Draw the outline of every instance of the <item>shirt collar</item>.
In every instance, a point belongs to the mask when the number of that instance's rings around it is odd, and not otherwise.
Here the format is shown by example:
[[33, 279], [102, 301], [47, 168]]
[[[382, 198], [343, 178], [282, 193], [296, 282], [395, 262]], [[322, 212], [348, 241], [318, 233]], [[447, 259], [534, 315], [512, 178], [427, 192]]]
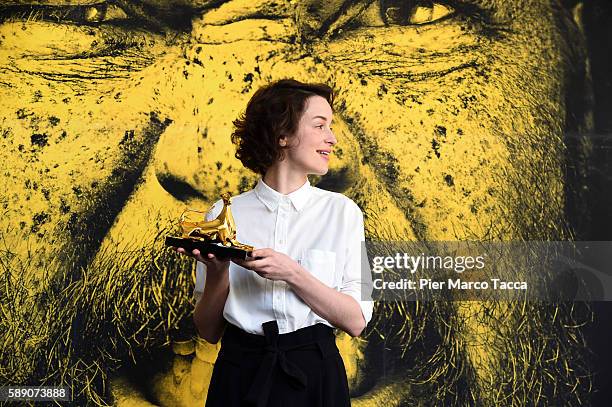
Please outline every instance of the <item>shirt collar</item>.
[[254, 190], [257, 196], [271, 212], [276, 210], [281, 199], [285, 197], [289, 199], [297, 211], [300, 211], [306, 204], [311, 194], [311, 188], [310, 183], [308, 180], [299, 188], [288, 195], [284, 195], [275, 190], [263, 182], [263, 179], [260, 178]]

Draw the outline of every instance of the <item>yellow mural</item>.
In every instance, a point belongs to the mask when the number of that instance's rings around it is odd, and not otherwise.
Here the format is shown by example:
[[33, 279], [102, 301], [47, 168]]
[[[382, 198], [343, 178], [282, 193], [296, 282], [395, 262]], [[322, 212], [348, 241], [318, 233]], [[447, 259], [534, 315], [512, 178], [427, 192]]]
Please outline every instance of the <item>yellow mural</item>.
[[[542, 0], [406, 0], [402, 1], [238, 0], [64, 0], [6, 1], [0, 5], [0, 154], [2, 219], [0, 223], [2, 383], [69, 384], [79, 405], [180, 406], [203, 405], [218, 346], [197, 339], [192, 325], [194, 265], [163, 246], [164, 235], [176, 231], [176, 219], [187, 207], [205, 209], [225, 191], [235, 195], [251, 188], [258, 178], [237, 161], [230, 138], [233, 122], [257, 88], [281, 77], [331, 84], [337, 92], [333, 127], [338, 142], [328, 175], [310, 182], [351, 197], [364, 211], [367, 240], [563, 240], [575, 237], [565, 208], [570, 195], [576, 199], [584, 185], [566, 179], [566, 131], [586, 131], [593, 125], [588, 104], [590, 90], [579, 3]], [[584, 305], [476, 302], [414, 303], [377, 303], [374, 318], [362, 338], [337, 337], [346, 367], [354, 406], [445, 405], [581, 405], [590, 388], [581, 327], [591, 315]], [[589, 156], [589, 144], [578, 142], [577, 165]]]

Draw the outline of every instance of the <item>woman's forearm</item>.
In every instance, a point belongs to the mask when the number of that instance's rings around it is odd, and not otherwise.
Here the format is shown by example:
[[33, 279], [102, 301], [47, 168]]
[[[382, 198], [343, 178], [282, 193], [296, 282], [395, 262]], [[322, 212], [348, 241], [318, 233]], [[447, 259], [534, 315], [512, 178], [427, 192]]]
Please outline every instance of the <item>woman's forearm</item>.
[[226, 323], [223, 315], [223, 311], [229, 292], [229, 273], [227, 269], [223, 272], [207, 273], [207, 277], [203, 294], [196, 304], [193, 316], [195, 326], [199, 335], [209, 343], [217, 343], [221, 337]]
[[287, 280], [288, 284], [297, 295], [318, 315], [325, 319], [333, 325], [339, 328], [354, 337], [359, 336], [365, 327], [366, 323], [362, 313], [361, 308], [356, 300], [350, 296], [332, 289], [321, 282], [310, 273], [298, 264], [296, 264], [296, 269], [291, 278]]

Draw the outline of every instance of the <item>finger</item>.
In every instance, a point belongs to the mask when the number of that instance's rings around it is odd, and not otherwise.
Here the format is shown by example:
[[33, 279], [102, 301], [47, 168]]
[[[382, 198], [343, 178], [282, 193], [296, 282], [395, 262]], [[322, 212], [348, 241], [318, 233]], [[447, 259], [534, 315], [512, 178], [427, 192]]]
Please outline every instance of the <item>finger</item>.
[[202, 253], [201, 252], [201, 257], [202, 257], [208, 261], [215, 261], [219, 259], [212, 253], [206, 252]]
[[256, 258], [261, 258], [266, 257], [272, 254], [273, 250], [269, 248], [263, 248], [261, 249], [257, 249], [252, 251], [251, 253], [251, 257]]
[[246, 260], [244, 260], [232, 259], [233, 262], [242, 267], [247, 269], [251, 269], [252, 267], [250, 263], [251, 263], [250, 261]]
[[251, 269], [253, 267], [252, 265], [252, 261], [241, 259], [232, 259], [232, 261], [242, 267], [247, 269]]
[[221, 257], [217, 255], [210, 253], [209, 256], [209, 260], [214, 262], [217, 263], [223, 263], [229, 261], [229, 259], [224, 257]]
[[250, 269], [255, 270], [259, 270], [264, 266], [268, 264], [268, 263], [267, 259], [258, 259], [254, 260], [250, 260], [244, 261], [245, 266], [242, 266]]

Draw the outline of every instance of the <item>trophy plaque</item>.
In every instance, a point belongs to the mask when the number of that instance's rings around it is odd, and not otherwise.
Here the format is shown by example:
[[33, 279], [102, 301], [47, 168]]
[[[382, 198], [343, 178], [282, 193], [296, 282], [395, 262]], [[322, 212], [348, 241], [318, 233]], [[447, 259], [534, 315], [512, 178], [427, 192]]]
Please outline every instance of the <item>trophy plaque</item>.
[[230, 209], [231, 199], [229, 193], [223, 193], [221, 196], [223, 200], [223, 207], [220, 213], [214, 220], [209, 221], [201, 220], [205, 218], [205, 212], [188, 209], [181, 215], [179, 223], [182, 229], [182, 236], [178, 237], [174, 236], [166, 236], [165, 243], [166, 246], [180, 247], [191, 253], [192, 249], [198, 249], [204, 257], [209, 253], [221, 258], [232, 258], [245, 259], [250, 256], [255, 247], [238, 242], [236, 238], [236, 226]]

